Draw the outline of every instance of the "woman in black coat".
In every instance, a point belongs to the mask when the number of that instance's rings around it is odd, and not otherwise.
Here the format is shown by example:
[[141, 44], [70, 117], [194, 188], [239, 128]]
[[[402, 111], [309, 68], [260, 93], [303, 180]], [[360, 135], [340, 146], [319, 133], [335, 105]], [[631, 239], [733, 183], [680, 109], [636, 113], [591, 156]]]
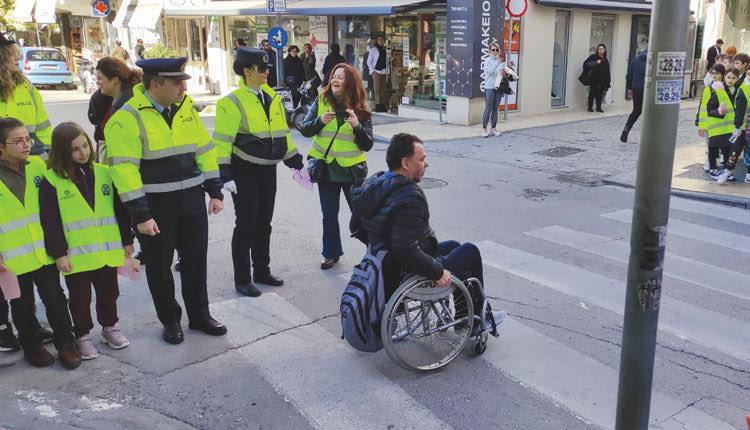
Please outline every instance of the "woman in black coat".
[[597, 48], [597, 52], [589, 56], [583, 64], [584, 74], [586, 81], [589, 86], [588, 105], [588, 111], [593, 113], [593, 102], [596, 101], [596, 112], [604, 112], [601, 108], [602, 97], [610, 87], [611, 78], [610, 73], [610, 64], [607, 57], [606, 46], [600, 43]]
[[294, 104], [296, 107], [299, 97], [299, 89], [302, 83], [305, 79], [305, 73], [303, 63], [298, 54], [300, 49], [295, 45], [290, 45], [288, 48], [288, 55], [284, 59], [284, 81], [287, 87], [291, 90]]

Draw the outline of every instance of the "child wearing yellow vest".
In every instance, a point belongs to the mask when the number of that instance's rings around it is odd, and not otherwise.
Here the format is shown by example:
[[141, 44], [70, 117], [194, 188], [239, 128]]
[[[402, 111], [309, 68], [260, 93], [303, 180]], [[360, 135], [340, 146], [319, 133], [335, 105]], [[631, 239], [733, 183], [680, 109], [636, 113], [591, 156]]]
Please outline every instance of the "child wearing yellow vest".
[[54, 332], [54, 341], [62, 365], [68, 369], [77, 368], [81, 362], [81, 357], [75, 345], [70, 315], [66, 307], [65, 296], [60, 285], [59, 274], [54, 264], [54, 260], [47, 255], [39, 211], [39, 186], [45, 174], [46, 166], [38, 157], [29, 157], [33, 143], [26, 126], [20, 120], [13, 118], [0, 118], [0, 209], [0, 272], [10, 271], [17, 276], [21, 293], [20, 297], [11, 300], [11, 309], [14, 322], [18, 331], [20, 344], [27, 362], [36, 367], [51, 366], [55, 359], [43, 346], [34, 312], [35, 297], [34, 284], [46, 308], [47, 318]]
[[58, 268], [64, 275], [70, 298], [69, 304], [77, 345], [83, 360], [96, 358], [98, 353], [89, 334], [93, 326], [90, 310], [92, 283], [96, 294], [97, 319], [102, 327], [102, 341], [114, 349], [125, 348], [130, 343], [115, 325], [118, 321], [116, 301], [119, 295], [119, 291], [116, 268], [123, 265], [125, 259], [133, 254], [133, 235], [129, 217], [118, 197], [110, 176], [108, 167], [94, 162], [95, 155], [90, 139], [77, 123], [67, 122], [59, 125], [53, 130], [47, 173], [40, 190], [41, 221], [44, 232], [47, 253], [54, 258]]
[[719, 184], [724, 184], [727, 180], [734, 181], [732, 173], [734, 166], [730, 159], [732, 144], [730, 140], [735, 130], [734, 123], [735, 116], [734, 107], [734, 100], [738, 90], [735, 84], [740, 76], [737, 68], [731, 68], [726, 72], [724, 82], [713, 82], [712, 87], [712, 92], [707, 105], [708, 118], [707, 125], [709, 140], [709, 161], [712, 156], [716, 156], [720, 150], [724, 159], [724, 170], [715, 169], [710, 172]]
[[[706, 138], [707, 149], [708, 151], [709, 141], [707, 131], [707, 122], [708, 120], [707, 105], [711, 95], [711, 84], [714, 82], [723, 82], [726, 71], [723, 65], [717, 63], [711, 68], [709, 72], [712, 79], [711, 83], [707, 84], [704, 88], [701, 98], [695, 124], [698, 126], [698, 136]], [[716, 157], [709, 159], [705, 162], [704, 170], [709, 173], [712, 169], [716, 169]]]

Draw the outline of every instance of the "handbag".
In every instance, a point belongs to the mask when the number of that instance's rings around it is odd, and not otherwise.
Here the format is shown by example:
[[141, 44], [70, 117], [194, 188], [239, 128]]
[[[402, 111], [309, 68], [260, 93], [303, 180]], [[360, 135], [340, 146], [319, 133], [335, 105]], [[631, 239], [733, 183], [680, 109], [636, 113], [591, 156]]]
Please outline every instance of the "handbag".
[[316, 183], [327, 180], [329, 176], [327, 163], [326, 162], [326, 158], [338, 133], [339, 130], [337, 129], [322, 159], [313, 158], [307, 162], [307, 168], [310, 178], [311, 182]]

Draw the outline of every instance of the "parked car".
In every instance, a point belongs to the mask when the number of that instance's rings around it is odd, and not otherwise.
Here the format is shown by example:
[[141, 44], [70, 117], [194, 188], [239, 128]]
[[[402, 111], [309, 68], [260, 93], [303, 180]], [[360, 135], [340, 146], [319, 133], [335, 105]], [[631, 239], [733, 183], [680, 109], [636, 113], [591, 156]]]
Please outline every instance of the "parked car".
[[65, 88], [74, 89], [73, 82], [73, 74], [70, 65], [60, 50], [56, 48], [21, 47], [21, 59], [18, 65], [25, 75], [33, 85], [38, 86], [52, 85], [61, 88]]

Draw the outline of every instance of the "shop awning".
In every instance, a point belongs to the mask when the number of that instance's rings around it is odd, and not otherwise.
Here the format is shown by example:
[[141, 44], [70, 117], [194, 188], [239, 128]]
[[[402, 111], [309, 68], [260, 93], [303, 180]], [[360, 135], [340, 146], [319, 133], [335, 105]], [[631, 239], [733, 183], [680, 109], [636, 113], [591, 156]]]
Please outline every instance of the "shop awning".
[[17, 22], [22, 23], [27, 23], [33, 21], [32, 16], [32, 12], [35, 2], [34, 0], [29, 0], [27, 1], [16, 1], [15, 7], [12, 14], [12, 19]]
[[535, 0], [537, 4], [543, 6], [576, 8], [600, 10], [618, 10], [622, 11], [651, 12], [652, 8], [652, 2], [647, 0], [636, 0], [632, 1], [624, 0], [619, 1], [615, 0]]
[[[437, 2], [435, 0], [361, 0], [357, 1], [347, 0], [289, 0], [287, 4], [287, 15], [390, 15], [402, 12], [419, 6]], [[257, 16], [268, 15], [266, 8], [267, 1], [215, 1], [203, 6], [193, 7], [177, 7], [166, 5], [165, 10], [165, 16], [225, 16], [246, 15]]]
[[161, 15], [162, 9], [162, 0], [123, 0], [112, 26], [123, 28], [127, 27], [130, 28], [154, 29]]

